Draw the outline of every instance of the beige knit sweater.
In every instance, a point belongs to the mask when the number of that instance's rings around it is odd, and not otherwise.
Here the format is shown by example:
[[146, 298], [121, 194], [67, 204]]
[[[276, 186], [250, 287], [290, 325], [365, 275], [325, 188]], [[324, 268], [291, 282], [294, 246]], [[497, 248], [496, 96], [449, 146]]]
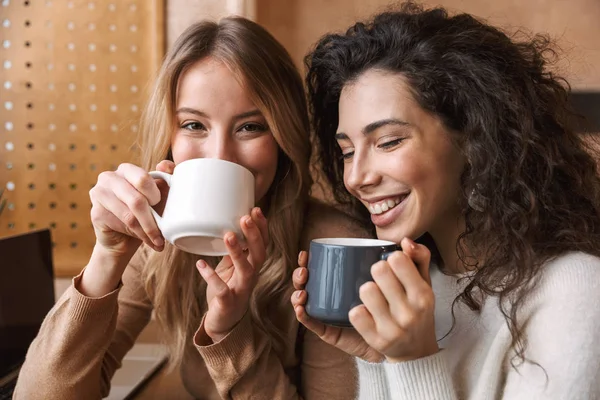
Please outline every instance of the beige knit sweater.
[[[111, 378], [126, 353], [133, 345], [137, 337], [150, 320], [153, 306], [142, 284], [140, 271], [145, 265], [144, 251], [139, 251], [125, 270], [121, 287], [101, 298], [90, 298], [81, 294], [78, 289], [81, 276], [75, 277], [71, 286], [58, 301], [46, 318], [37, 337], [31, 345], [17, 383], [14, 399], [34, 400], [39, 399], [98, 399], [108, 394]], [[321, 341], [313, 334], [300, 329], [291, 306], [286, 304], [275, 317], [280, 325], [285, 325], [288, 339], [284, 353], [281, 357], [276, 354], [266, 333], [256, 327], [248, 313], [227, 337], [215, 344], [203, 347], [189, 337], [189, 346], [180, 369], [183, 383], [190, 394], [200, 399], [350, 399], [356, 396], [356, 373], [354, 363], [347, 355]], [[367, 236], [361, 228], [338, 213], [321, 209], [308, 225], [307, 239], [324, 236]]]

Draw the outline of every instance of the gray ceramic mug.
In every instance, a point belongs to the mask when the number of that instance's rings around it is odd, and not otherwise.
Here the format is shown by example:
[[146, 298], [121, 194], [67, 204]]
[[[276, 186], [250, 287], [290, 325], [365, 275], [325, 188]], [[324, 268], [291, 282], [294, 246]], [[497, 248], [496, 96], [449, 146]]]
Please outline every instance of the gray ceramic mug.
[[359, 289], [362, 284], [373, 280], [370, 271], [372, 265], [381, 260], [385, 260], [393, 252], [401, 248], [393, 242], [373, 239], [345, 238], [325, 238], [313, 240], [310, 245], [308, 265], [308, 279], [305, 289], [308, 295], [305, 310], [309, 316], [327, 324], [347, 327], [351, 327], [348, 316], [349, 311], [354, 307], [362, 303], [359, 297]]

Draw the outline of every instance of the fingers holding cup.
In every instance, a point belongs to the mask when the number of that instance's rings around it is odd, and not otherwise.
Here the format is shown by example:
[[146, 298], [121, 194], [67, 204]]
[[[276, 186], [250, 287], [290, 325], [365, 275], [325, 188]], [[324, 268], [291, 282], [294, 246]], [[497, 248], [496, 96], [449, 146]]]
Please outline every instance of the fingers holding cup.
[[308, 253], [305, 251], [300, 251], [298, 258], [298, 268], [295, 269], [292, 276], [293, 285], [295, 289], [299, 290], [303, 290], [307, 282], [308, 278], [308, 271], [307, 267], [308, 263]]

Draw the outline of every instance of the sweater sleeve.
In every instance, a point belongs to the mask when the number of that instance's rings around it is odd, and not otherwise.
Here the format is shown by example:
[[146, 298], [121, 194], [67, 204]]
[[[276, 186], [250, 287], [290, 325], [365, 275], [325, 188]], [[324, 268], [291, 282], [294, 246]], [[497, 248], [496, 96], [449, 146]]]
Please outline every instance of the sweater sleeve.
[[457, 396], [453, 387], [451, 375], [446, 365], [443, 350], [432, 356], [411, 361], [396, 363], [371, 363], [356, 359], [359, 373], [359, 400], [382, 400], [386, 399], [399, 400], [456, 400]]
[[194, 343], [205, 363], [221, 397], [225, 399], [272, 399], [345, 400], [355, 397], [355, 368], [349, 356], [324, 342], [314, 335], [307, 333], [303, 336], [300, 384], [296, 386], [291, 380], [282, 363], [271, 344], [270, 336], [254, 324], [248, 312], [231, 332], [219, 342], [204, 346], [206, 338], [202, 323], [194, 338]]
[[30, 400], [41, 399], [99, 399], [109, 394], [110, 381], [114, 373], [121, 365], [122, 358], [133, 345], [135, 340], [150, 318], [152, 308], [142, 284], [139, 273], [139, 268], [145, 258], [139, 250], [126, 269], [122, 279], [122, 285], [111, 293], [99, 298], [86, 297], [78, 290], [82, 274], [73, 279], [73, 283], [66, 291], [47, 315], [36, 337], [30, 347], [19, 375], [13, 398]]
[[358, 380], [358, 400], [389, 400], [390, 398], [389, 387], [383, 362], [381, 363], [371, 363], [356, 357], [356, 361], [359, 379]]
[[221, 397], [225, 399], [252, 399], [256, 398], [275, 399], [298, 399], [297, 389], [290, 381], [277, 355], [272, 347], [268, 334], [253, 324], [250, 313], [246, 313], [242, 319], [227, 336], [217, 343], [208, 344], [210, 340], [204, 330], [204, 317], [194, 337], [194, 344], [204, 361]]
[[432, 356], [421, 358], [416, 360], [396, 363], [384, 363], [384, 367], [389, 385], [392, 400], [428, 400], [432, 399], [441, 400], [454, 400], [458, 398], [454, 389], [451, 375], [447, 366], [444, 351], [440, 351]]
[[[526, 341], [525, 355], [526, 360], [523, 364], [512, 358], [515, 354], [508, 354], [505, 361], [507, 373], [502, 399], [585, 399], [600, 398], [600, 306], [600, 259], [582, 254], [573, 254], [557, 260], [550, 264], [539, 281], [533, 293], [520, 316], [524, 329], [523, 333]], [[511, 360], [516, 367], [511, 366]]]

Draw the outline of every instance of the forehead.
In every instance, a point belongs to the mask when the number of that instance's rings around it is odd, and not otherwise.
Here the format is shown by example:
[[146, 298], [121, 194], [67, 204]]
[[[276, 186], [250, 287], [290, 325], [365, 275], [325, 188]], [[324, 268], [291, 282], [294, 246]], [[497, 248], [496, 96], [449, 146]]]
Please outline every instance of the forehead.
[[352, 81], [345, 85], [341, 93], [339, 103], [339, 122], [338, 131], [347, 132], [358, 129], [374, 121], [391, 118], [407, 118], [416, 108], [420, 108], [414, 99], [406, 79], [400, 74], [377, 70], [370, 70], [365, 72]]
[[239, 77], [223, 62], [210, 58], [206, 58], [193, 64], [184, 71], [179, 78], [177, 92], [177, 102], [179, 106], [183, 103], [188, 106], [194, 105], [186, 103], [206, 104], [215, 103], [225, 100], [232, 101], [248, 106], [254, 106], [251, 98], [251, 94]]

